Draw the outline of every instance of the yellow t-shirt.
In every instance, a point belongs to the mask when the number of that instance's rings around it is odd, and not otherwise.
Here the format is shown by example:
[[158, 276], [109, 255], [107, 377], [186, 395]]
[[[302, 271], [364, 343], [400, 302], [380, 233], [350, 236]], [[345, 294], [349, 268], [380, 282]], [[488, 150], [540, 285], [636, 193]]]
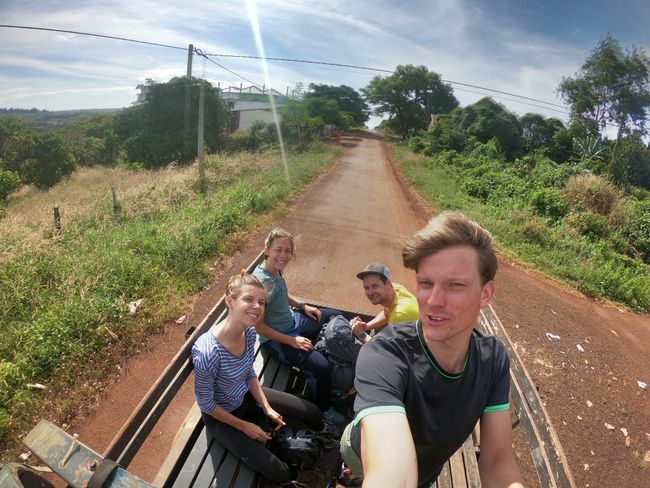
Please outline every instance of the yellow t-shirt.
[[396, 292], [396, 296], [391, 305], [386, 311], [388, 318], [388, 324], [416, 321], [419, 317], [419, 307], [415, 296], [408, 291], [403, 285], [397, 283], [393, 283], [393, 287]]

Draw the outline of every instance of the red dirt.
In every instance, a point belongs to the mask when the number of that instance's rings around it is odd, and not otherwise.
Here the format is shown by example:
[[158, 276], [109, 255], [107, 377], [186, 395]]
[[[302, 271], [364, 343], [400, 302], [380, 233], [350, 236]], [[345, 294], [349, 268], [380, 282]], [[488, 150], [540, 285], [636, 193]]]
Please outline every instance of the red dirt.
[[[650, 382], [650, 316], [633, 314], [593, 301], [537, 275], [516, 264], [501, 261], [497, 281], [498, 292], [493, 305], [537, 386], [562, 444], [577, 486], [614, 486], [637, 487], [650, 486], [650, 415], [648, 407], [648, 391], [640, 389], [636, 380]], [[414, 276], [400, 265], [401, 248], [406, 238], [423, 225], [432, 211], [410, 192], [391, 162], [390, 152], [376, 134], [361, 133], [342, 138], [347, 150], [334, 168], [311, 184], [296, 200], [289, 213], [279, 224], [297, 234], [297, 257], [287, 268], [287, 282], [292, 293], [326, 304], [372, 312], [373, 308], [366, 300], [355, 273], [371, 260], [382, 260], [392, 269], [394, 280], [414, 289]], [[197, 297], [184, 324], [170, 326], [163, 335], [152, 338], [149, 349], [130, 360], [119, 381], [109, 387], [92, 416], [71, 427], [81, 440], [101, 453], [182, 343], [187, 326], [198, 323], [223, 293], [225, 277], [246, 267], [261, 249], [265, 232], [251, 237], [249, 246], [232, 258], [230, 266], [217, 275], [213, 284]], [[153, 479], [169, 448], [175, 432], [193, 401], [191, 387], [186, 385], [129, 469], [146, 480]], [[548, 340], [546, 332], [561, 336], [559, 340]], [[621, 428], [627, 429], [629, 444], [627, 448]], [[605, 423], [611, 424], [616, 430], [607, 430]]]

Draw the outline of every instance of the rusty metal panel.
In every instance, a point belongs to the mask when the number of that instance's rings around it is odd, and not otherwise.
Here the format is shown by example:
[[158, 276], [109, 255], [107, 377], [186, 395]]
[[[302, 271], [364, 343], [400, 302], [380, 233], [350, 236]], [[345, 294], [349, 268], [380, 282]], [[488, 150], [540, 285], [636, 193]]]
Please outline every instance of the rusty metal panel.
[[[26, 436], [23, 442], [34, 454], [73, 488], [83, 488], [88, 482], [96, 469], [104, 458], [77, 440], [76, 436], [72, 436], [47, 420], [41, 420], [37, 426]], [[106, 487], [115, 488], [152, 488], [154, 487], [119, 467]]]

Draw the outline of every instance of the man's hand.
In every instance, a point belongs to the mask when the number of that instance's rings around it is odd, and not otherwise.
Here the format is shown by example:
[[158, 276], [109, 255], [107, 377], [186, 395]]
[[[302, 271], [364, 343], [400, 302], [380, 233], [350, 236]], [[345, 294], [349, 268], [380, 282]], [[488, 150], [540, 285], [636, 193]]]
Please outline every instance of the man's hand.
[[367, 324], [359, 317], [357, 316], [352, 319], [351, 318], [350, 324], [352, 328], [352, 332], [355, 336], [359, 336], [366, 332], [366, 330]]
[[484, 413], [480, 422], [481, 444], [481, 455], [479, 459], [479, 468], [482, 485], [487, 488], [496, 487], [520, 488], [524, 486], [522, 477], [512, 449], [512, 432], [510, 410], [502, 410], [504, 411]]
[[291, 346], [297, 349], [305, 351], [310, 351], [313, 349], [313, 345], [311, 341], [307, 338], [301, 336], [297, 336], [293, 338], [291, 345]]

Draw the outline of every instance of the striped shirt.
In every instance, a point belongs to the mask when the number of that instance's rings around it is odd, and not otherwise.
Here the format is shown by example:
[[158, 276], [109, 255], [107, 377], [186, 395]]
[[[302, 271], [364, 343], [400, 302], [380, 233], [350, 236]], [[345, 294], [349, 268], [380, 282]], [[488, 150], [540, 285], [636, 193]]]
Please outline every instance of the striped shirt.
[[214, 325], [210, 330], [199, 337], [192, 348], [192, 359], [194, 367], [195, 381], [195, 394], [198, 406], [202, 412], [210, 414], [219, 406], [229, 412], [233, 411], [241, 405], [245, 395], [249, 390], [248, 381], [256, 376], [253, 366], [256, 335], [254, 327], [246, 328], [245, 335], [246, 344], [244, 352], [241, 356], [234, 355], [214, 337], [218, 326]]

